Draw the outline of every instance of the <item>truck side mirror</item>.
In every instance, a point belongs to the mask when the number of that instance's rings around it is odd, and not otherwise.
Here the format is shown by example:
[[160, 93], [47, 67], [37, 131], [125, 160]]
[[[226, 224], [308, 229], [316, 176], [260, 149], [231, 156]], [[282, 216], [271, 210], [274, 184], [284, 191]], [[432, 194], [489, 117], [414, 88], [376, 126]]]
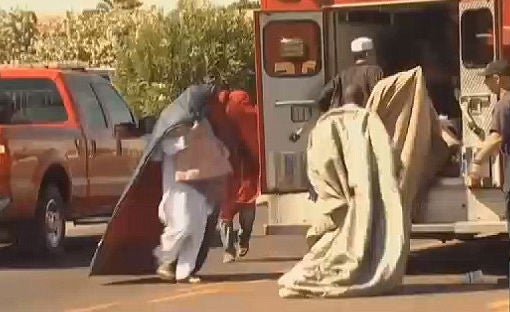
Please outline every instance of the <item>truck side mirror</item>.
[[144, 134], [148, 134], [152, 133], [153, 130], [157, 121], [156, 117], [154, 116], [147, 116], [143, 118], [142, 118], [139, 123], [139, 127], [140, 131]]

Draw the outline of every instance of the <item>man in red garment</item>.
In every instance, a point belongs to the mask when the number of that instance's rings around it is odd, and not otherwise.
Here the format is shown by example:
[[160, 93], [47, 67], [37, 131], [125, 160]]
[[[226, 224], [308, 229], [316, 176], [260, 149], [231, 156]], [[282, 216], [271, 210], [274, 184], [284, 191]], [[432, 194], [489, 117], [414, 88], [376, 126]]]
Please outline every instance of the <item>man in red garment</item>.
[[220, 218], [220, 230], [223, 244], [225, 251], [223, 262], [227, 263], [235, 261], [237, 254], [235, 244], [235, 239], [233, 225], [233, 219], [235, 215], [239, 213], [239, 221], [240, 225], [239, 238], [239, 250], [238, 255], [243, 258], [247, 253], [249, 249], [249, 243], [255, 218], [255, 200], [258, 193], [259, 162], [258, 155], [257, 116], [256, 108], [252, 103], [248, 93], [242, 90], [230, 91], [232, 92], [225, 91], [220, 94], [220, 102], [226, 103], [225, 109], [228, 121], [236, 129], [239, 136], [238, 144], [231, 152], [231, 161], [234, 173], [229, 186], [229, 198], [221, 205]]
[[[226, 114], [226, 106], [228, 98], [228, 91], [220, 91], [218, 95], [212, 98], [208, 105], [208, 111], [207, 116], [216, 137], [223, 142], [228, 149], [231, 155], [229, 160], [232, 161], [238, 148], [240, 135], [235, 125]], [[194, 274], [200, 270], [206, 261], [216, 231], [220, 209], [219, 204], [208, 218], [203, 241], [197, 258]], [[228, 86], [223, 83], [219, 83], [220, 79], [218, 73], [212, 73], [204, 79], [206, 83], [211, 83], [217, 85], [219, 90], [228, 90]], [[229, 184], [227, 187], [230, 192], [232, 188]], [[228, 182], [231, 183], [232, 179], [231, 177]]]

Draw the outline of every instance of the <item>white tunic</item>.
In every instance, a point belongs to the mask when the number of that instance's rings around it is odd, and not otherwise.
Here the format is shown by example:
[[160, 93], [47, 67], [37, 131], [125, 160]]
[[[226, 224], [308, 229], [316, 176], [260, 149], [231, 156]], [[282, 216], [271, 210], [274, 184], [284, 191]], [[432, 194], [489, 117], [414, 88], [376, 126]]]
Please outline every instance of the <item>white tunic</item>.
[[160, 239], [160, 245], [155, 250], [154, 254], [158, 259], [160, 264], [174, 262], [177, 258], [176, 277], [179, 281], [188, 277], [194, 269], [197, 257], [204, 235], [207, 219], [212, 209], [205, 196], [194, 188], [186, 183], [176, 182], [175, 177], [174, 158], [175, 154], [184, 149], [187, 146], [185, 136], [177, 138], [168, 138], [164, 139], [160, 146], [159, 157], [162, 157], [162, 172], [163, 194], [158, 210], [158, 214], [161, 221], [165, 226]]

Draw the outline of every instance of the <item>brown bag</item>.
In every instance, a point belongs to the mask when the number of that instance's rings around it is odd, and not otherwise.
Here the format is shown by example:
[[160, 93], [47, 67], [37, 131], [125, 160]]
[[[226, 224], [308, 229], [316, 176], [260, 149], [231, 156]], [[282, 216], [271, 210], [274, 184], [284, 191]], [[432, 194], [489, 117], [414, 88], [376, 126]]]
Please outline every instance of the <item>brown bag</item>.
[[176, 181], [181, 182], [189, 182], [210, 180], [226, 176], [232, 173], [232, 168], [228, 159], [229, 153], [224, 144], [215, 137], [210, 129], [203, 123], [199, 123], [186, 134], [189, 145], [183, 150], [177, 153], [175, 157], [175, 167], [176, 171], [175, 176]]

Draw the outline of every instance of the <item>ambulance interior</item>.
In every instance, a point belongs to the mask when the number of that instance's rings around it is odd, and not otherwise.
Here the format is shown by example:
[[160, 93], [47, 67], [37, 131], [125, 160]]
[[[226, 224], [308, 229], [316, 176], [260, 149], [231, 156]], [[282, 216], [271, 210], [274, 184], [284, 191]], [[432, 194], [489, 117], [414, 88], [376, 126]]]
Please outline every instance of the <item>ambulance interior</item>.
[[[328, 29], [334, 28], [329, 33], [329, 43], [335, 42], [334, 46], [328, 46], [329, 60], [334, 59], [332, 66], [337, 73], [353, 63], [350, 42], [360, 36], [372, 37], [375, 46], [377, 63], [382, 67], [386, 76], [422, 65], [430, 98], [440, 117], [442, 124], [447, 128], [452, 140], [458, 140], [459, 149], [453, 151], [450, 163], [441, 175], [452, 177], [460, 177], [460, 142], [462, 138], [462, 115], [459, 103], [460, 86], [459, 19], [458, 2], [449, 2], [445, 1], [418, 5], [391, 5], [372, 7], [352, 8], [331, 12]], [[490, 11], [474, 11], [473, 16], [465, 15], [462, 20], [463, 46], [463, 61], [466, 67], [484, 67], [493, 57], [493, 49], [490, 43], [493, 25]]]

